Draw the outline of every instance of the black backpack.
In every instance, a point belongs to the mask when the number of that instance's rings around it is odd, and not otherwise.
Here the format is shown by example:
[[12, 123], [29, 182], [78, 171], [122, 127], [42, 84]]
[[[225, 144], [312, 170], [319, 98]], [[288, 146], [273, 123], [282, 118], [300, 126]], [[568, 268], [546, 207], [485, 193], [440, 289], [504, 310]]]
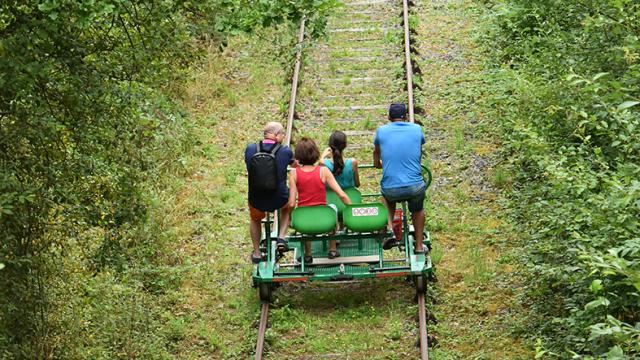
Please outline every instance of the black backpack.
[[250, 190], [259, 192], [268, 191], [275, 191], [278, 186], [278, 177], [276, 155], [277, 151], [281, 148], [281, 144], [275, 144], [270, 151], [264, 151], [262, 142], [256, 143], [257, 152], [250, 157], [248, 170], [249, 186]]

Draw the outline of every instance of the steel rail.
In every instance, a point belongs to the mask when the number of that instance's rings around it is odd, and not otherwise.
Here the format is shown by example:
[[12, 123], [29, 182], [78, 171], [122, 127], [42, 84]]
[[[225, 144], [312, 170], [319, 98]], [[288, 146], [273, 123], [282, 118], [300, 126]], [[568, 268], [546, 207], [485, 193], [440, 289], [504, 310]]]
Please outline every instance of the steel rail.
[[[407, 85], [409, 121], [415, 123], [414, 109], [413, 86], [413, 72], [411, 58], [410, 36], [409, 21], [409, 9], [408, 0], [403, 0], [403, 13], [404, 35], [404, 42], [405, 62]], [[421, 360], [428, 360], [428, 343], [425, 300], [425, 296], [424, 292], [420, 291], [417, 296], [418, 300], [420, 347]]]
[[261, 312], [257, 343], [255, 353], [255, 360], [261, 360], [264, 347], [264, 343], [267, 324], [268, 317], [269, 303], [267, 302], [263, 302]]
[[[294, 71], [292, 79], [292, 84], [287, 121], [285, 140], [286, 145], [290, 147], [291, 137], [295, 112], [295, 108], [297, 93], [299, 78], [304, 37], [305, 37], [305, 28], [306, 16], [303, 16], [301, 20], [295, 60]], [[263, 353], [265, 336], [268, 318], [269, 302], [265, 301], [262, 304], [258, 335], [255, 353], [255, 360], [261, 360]], [[278, 216], [275, 216], [274, 223], [276, 229], [279, 229], [279, 220]]]
[[301, 65], [301, 59], [303, 47], [303, 43], [305, 35], [305, 28], [306, 16], [303, 16], [300, 26], [298, 41], [297, 46], [297, 50], [295, 60], [294, 71], [292, 80], [292, 84], [287, 121], [287, 127], [285, 140], [285, 144], [290, 147], [291, 140], [291, 136], [293, 125], [294, 118], [295, 114], [295, 109], [298, 85], [300, 71]]
[[420, 346], [421, 360], [429, 360], [428, 351], [428, 345], [427, 328], [426, 319], [425, 296], [421, 291], [418, 295], [419, 319], [420, 342]]
[[407, 82], [408, 104], [409, 116], [409, 120], [412, 124], [415, 122], [414, 113], [413, 85], [413, 73], [411, 59], [410, 39], [409, 20], [409, 11], [408, 0], [403, 0], [403, 12], [404, 34], [404, 45], [405, 59]]

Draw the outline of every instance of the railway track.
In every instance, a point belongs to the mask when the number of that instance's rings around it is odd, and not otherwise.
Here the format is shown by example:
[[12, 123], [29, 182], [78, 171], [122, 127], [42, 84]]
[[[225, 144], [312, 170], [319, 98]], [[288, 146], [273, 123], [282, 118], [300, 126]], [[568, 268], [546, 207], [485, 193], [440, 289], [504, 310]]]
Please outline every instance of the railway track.
[[[338, 129], [344, 131], [349, 138], [348, 154], [362, 160], [371, 158], [373, 137], [377, 127], [386, 123], [386, 111], [391, 102], [402, 102], [408, 105], [408, 121], [415, 122], [414, 111], [408, 0], [346, 0], [343, 7], [328, 23], [329, 40], [306, 50], [310, 65], [304, 69], [304, 80], [300, 85], [301, 61], [305, 30], [305, 19], [301, 20], [287, 122], [285, 143], [290, 146], [294, 131], [318, 139], [326, 139], [331, 131]], [[416, 281], [419, 325], [420, 359], [428, 360], [427, 320], [425, 298], [427, 279], [423, 277]], [[262, 359], [269, 307], [269, 302], [262, 302], [261, 312], [255, 356], [256, 360]]]

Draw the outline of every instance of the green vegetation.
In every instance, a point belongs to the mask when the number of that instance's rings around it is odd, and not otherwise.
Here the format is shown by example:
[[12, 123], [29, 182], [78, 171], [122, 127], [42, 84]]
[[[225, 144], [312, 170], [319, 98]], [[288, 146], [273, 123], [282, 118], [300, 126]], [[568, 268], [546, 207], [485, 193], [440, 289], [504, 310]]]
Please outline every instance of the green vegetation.
[[638, 24], [640, 3], [627, 0], [579, 1], [505, 1], [489, 1], [488, 35], [486, 39], [494, 64], [494, 74], [486, 80], [489, 95], [482, 101], [486, 108], [495, 108], [494, 114], [504, 140], [502, 151], [508, 163], [495, 177], [509, 192], [514, 218], [529, 235], [526, 244], [526, 264], [530, 272], [527, 302], [532, 303], [532, 335], [539, 337], [537, 356], [555, 358], [635, 358], [640, 356], [640, 214], [640, 87], [640, 28]]
[[[250, 278], [244, 164], [238, 160], [246, 143], [257, 140], [263, 122], [283, 119], [299, 20], [307, 13], [312, 39], [322, 36], [333, 1], [91, 1], [49, 0], [1, 3], [0, 14], [0, 358], [189, 358], [245, 359], [252, 355], [259, 305]], [[630, 0], [460, 0], [421, 3], [410, 11], [415, 63], [423, 72], [415, 75], [417, 101], [428, 142], [429, 161], [435, 180], [427, 204], [438, 278], [429, 308], [439, 321], [428, 328], [438, 341], [431, 352], [433, 359], [512, 359], [537, 358], [632, 358], [640, 356], [640, 181], [640, 26], [640, 5]], [[395, 280], [338, 285], [285, 285], [277, 291], [267, 335], [267, 357], [293, 359], [309, 354], [333, 354], [338, 357], [397, 359], [415, 357], [416, 308], [411, 298], [412, 286]], [[311, 135], [322, 144], [332, 129], [373, 130], [385, 121], [384, 109], [342, 111], [341, 106], [382, 104], [402, 100], [401, 31], [376, 24], [371, 31], [330, 33], [330, 41], [307, 44], [298, 112], [304, 119], [297, 133]], [[343, 12], [329, 19], [333, 28], [368, 27], [354, 22], [375, 19], [392, 26], [399, 22], [397, 7], [381, 4], [376, 15]], [[367, 162], [371, 152], [369, 135], [352, 135], [350, 154]], [[367, 190], [376, 189], [380, 174], [366, 173]]]
[[[186, 336], [188, 318], [175, 318], [165, 310], [175, 301], [175, 293], [189, 267], [180, 265], [186, 260], [173, 246], [178, 236], [167, 226], [166, 213], [174, 200], [182, 177], [190, 173], [189, 160], [194, 151], [215, 158], [222, 150], [195, 142], [198, 126], [182, 103], [185, 79], [206, 48], [226, 49], [230, 34], [261, 30], [275, 24], [279, 28], [271, 57], [289, 65], [291, 44], [298, 21], [305, 12], [313, 16], [309, 26], [313, 34], [321, 34], [324, 23], [322, 13], [334, 4], [330, 1], [264, 2], [98, 1], [85, 2], [51, 0], [40, 2], [3, 2], [0, 8], [0, 237], [1, 276], [0, 281], [0, 358], [169, 358], [174, 351], [170, 344]], [[223, 81], [215, 83], [214, 90], [221, 106], [236, 106], [241, 100]], [[233, 181], [243, 170], [238, 166], [227, 168], [224, 178]], [[239, 194], [223, 190], [219, 195], [223, 204]], [[210, 347], [218, 347], [216, 335], [203, 333]], [[209, 124], [221, 121], [221, 116], [204, 119]]]

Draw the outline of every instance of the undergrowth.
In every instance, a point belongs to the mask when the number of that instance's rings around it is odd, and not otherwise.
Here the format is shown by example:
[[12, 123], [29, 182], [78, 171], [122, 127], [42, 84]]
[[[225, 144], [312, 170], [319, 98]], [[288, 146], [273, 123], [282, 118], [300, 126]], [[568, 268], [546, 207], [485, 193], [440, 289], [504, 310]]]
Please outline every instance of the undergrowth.
[[640, 213], [640, 87], [640, 46], [638, 21], [640, 5], [633, 1], [505, 1], [488, 1], [487, 31], [484, 40], [491, 57], [493, 73], [485, 82], [488, 95], [483, 101], [485, 109], [491, 109], [502, 136], [505, 161], [496, 177], [508, 190], [513, 217], [529, 235], [524, 262], [530, 270], [527, 299], [532, 311], [531, 333], [538, 338], [537, 357], [562, 358], [634, 358], [640, 356]]

